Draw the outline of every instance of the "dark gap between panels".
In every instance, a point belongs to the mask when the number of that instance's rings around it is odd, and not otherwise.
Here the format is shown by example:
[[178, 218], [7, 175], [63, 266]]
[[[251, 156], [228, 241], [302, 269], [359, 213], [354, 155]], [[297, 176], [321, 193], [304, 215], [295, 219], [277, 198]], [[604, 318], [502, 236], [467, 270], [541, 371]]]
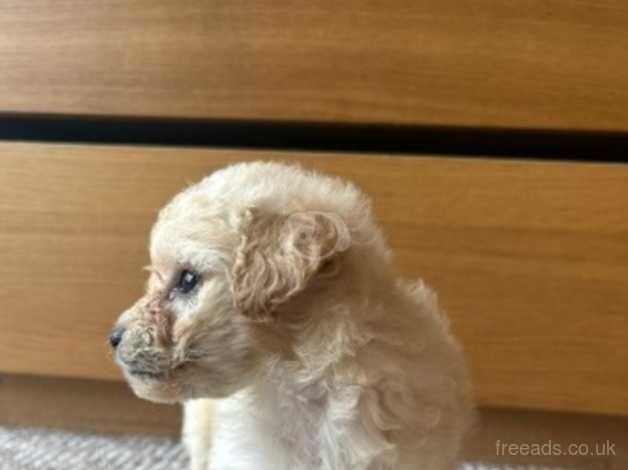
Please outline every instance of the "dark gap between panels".
[[613, 162], [627, 161], [628, 152], [628, 133], [500, 129], [496, 128], [482, 128], [318, 123], [142, 118], [95, 117], [42, 115], [0, 114], [0, 139], [17, 141], [198, 147], [213, 147], [286, 150], [324, 151], [400, 154], [425, 154], [554, 160]]

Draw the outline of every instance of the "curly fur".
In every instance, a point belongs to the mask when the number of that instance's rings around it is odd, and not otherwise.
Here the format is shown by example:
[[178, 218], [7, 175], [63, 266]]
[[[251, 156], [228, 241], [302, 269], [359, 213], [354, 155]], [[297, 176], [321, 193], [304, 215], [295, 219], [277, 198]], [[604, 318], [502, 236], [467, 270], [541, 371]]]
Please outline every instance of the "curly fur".
[[[472, 417], [470, 391], [462, 353], [432, 292], [421, 282], [400, 281], [391, 261], [390, 251], [372, 215], [369, 200], [355, 185], [296, 167], [272, 163], [247, 163], [224, 168], [176, 196], [161, 212], [151, 236], [151, 274], [146, 295], [121, 316], [117, 326], [126, 330], [115, 357], [137, 395], [154, 401], [185, 402], [184, 439], [191, 454], [193, 470], [453, 470], [460, 443]], [[182, 269], [190, 269], [201, 274], [203, 282], [192, 292], [181, 296], [174, 287]], [[323, 213], [335, 213], [346, 226], [351, 239], [347, 250], [333, 252], [341, 234]], [[308, 233], [307, 243], [302, 243], [302, 233]]]

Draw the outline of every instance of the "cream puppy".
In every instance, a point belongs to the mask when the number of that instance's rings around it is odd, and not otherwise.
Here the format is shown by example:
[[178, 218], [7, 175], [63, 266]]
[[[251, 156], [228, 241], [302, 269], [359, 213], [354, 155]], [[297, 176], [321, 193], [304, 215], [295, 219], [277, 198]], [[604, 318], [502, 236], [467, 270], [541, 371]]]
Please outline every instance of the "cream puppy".
[[110, 338], [118, 364], [137, 396], [160, 402], [183, 402], [185, 409], [184, 440], [191, 454], [192, 470], [447, 470], [455, 468], [456, 455], [472, 414], [469, 385], [461, 349], [449, 332], [448, 323], [430, 290], [421, 282], [402, 281], [392, 265], [390, 250], [373, 216], [368, 197], [353, 184], [293, 166], [258, 162], [237, 164], [220, 170], [180, 193], [162, 210], [152, 231], [150, 246], [150, 275], [145, 295], [121, 316]]

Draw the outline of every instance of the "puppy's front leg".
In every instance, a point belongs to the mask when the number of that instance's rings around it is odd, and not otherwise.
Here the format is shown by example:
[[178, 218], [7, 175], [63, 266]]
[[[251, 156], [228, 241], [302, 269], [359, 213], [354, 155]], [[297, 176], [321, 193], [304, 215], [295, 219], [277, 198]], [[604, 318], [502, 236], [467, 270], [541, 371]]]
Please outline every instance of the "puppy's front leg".
[[208, 459], [212, 442], [212, 436], [214, 413], [214, 402], [210, 399], [198, 399], [185, 402], [184, 407], [183, 441], [190, 457], [191, 464], [190, 470], [207, 470], [209, 463]]

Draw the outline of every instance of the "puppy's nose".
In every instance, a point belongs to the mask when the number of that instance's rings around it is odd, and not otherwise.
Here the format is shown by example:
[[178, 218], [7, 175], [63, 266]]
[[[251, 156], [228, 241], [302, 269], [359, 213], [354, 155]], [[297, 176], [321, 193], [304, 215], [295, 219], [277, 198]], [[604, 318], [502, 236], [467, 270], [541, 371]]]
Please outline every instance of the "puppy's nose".
[[123, 327], [116, 327], [112, 332], [109, 338], [109, 342], [111, 346], [111, 347], [115, 349], [119, 345], [122, 340], [125, 330]]

